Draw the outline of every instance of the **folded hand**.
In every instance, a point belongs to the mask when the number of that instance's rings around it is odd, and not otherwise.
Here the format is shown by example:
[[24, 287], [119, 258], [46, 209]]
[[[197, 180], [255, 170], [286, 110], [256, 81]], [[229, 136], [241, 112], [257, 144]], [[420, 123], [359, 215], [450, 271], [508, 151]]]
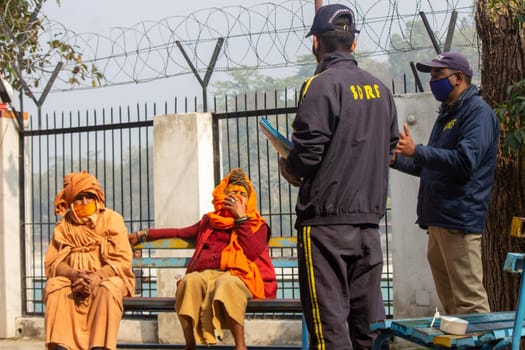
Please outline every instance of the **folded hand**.
[[86, 297], [92, 294], [93, 290], [99, 285], [102, 279], [99, 275], [94, 272], [78, 271], [78, 276], [72, 284], [72, 292], [82, 297]]

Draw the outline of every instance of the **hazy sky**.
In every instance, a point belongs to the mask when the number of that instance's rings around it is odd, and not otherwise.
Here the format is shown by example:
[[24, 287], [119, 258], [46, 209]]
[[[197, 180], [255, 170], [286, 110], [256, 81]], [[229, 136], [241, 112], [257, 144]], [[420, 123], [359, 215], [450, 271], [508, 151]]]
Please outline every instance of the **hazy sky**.
[[171, 16], [184, 16], [194, 11], [208, 8], [232, 6], [250, 6], [265, 1], [257, 0], [175, 0], [150, 0], [146, 1], [134, 0], [92, 0], [88, 2], [81, 0], [61, 0], [60, 6], [53, 0], [47, 0], [42, 12], [49, 17], [67, 25], [67, 27], [77, 32], [101, 31], [106, 32], [112, 27], [130, 27], [139, 22], [150, 20], [157, 20]]

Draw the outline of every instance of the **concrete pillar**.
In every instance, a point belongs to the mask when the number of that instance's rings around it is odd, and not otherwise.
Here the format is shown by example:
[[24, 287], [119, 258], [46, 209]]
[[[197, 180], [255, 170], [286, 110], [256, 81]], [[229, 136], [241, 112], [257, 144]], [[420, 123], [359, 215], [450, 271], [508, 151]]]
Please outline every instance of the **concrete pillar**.
[[23, 292], [21, 288], [21, 261], [20, 250], [21, 246], [20, 237], [19, 202], [19, 184], [18, 145], [19, 136], [15, 126], [14, 120], [8, 117], [0, 117], [0, 338], [16, 337], [16, 318], [21, 316], [22, 305], [21, 298]]
[[[394, 318], [432, 316], [436, 307], [442, 308], [436, 293], [426, 256], [427, 246], [427, 233], [415, 224], [417, 197], [419, 185], [419, 177], [408, 175], [395, 170], [391, 170], [391, 196], [393, 236], [392, 241], [392, 254], [394, 273]], [[395, 99], [398, 112], [399, 127], [401, 132], [404, 123], [408, 123], [414, 141], [418, 144], [426, 144], [436, 117], [439, 104], [430, 93], [419, 93], [396, 96]]]
[[[214, 187], [213, 164], [212, 119], [211, 114], [205, 113], [193, 113], [191, 114], [166, 115], [154, 117], [153, 140], [154, 207], [156, 227], [185, 227], [196, 223], [201, 217], [205, 213], [213, 210], [211, 193]], [[158, 335], [160, 343], [185, 343], [176, 313], [160, 313], [158, 317]], [[158, 275], [158, 296], [175, 296], [176, 280], [182, 276], [185, 271], [159, 270]], [[169, 252], [169, 254], [180, 254], [180, 252]], [[191, 251], [186, 253], [191, 256]]]
[[154, 120], [153, 135], [153, 160], [155, 220], [157, 227], [182, 227], [190, 225], [198, 221], [203, 213], [213, 210], [211, 194], [214, 187], [213, 163], [212, 124], [211, 114], [205, 113], [184, 114], [156, 116]]

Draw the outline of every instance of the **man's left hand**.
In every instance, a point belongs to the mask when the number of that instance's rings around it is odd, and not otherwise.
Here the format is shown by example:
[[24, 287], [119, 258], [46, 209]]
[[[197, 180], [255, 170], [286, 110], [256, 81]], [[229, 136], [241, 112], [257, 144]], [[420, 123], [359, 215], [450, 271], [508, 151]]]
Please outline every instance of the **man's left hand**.
[[407, 125], [406, 122], [403, 127], [404, 129], [404, 133], [400, 131], [399, 136], [400, 138], [395, 150], [395, 153], [401, 154], [405, 156], [412, 157], [414, 156], [416, 146], [413, 140]]
[[286, 168], [286, 161], [284, 158], [280, 158], [279, 161], [279, 166], [280, 174], [293, 186], [297, 187], [301, 185], [301, 179], [298, 177], [289, 173]]

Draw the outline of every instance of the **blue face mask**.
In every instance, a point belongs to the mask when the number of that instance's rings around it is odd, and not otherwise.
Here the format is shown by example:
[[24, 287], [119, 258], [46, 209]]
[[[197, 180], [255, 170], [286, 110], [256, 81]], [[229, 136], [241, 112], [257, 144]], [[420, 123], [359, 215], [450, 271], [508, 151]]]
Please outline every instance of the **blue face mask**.
[[453, 89], [454, 88], [452, 84], [450, 83], [449, 79], [450, 75], [446, 77], [441, 79], [430, 81], [430, 87], [433, 94], [436, 99], [441, 102], [445, 102]]

